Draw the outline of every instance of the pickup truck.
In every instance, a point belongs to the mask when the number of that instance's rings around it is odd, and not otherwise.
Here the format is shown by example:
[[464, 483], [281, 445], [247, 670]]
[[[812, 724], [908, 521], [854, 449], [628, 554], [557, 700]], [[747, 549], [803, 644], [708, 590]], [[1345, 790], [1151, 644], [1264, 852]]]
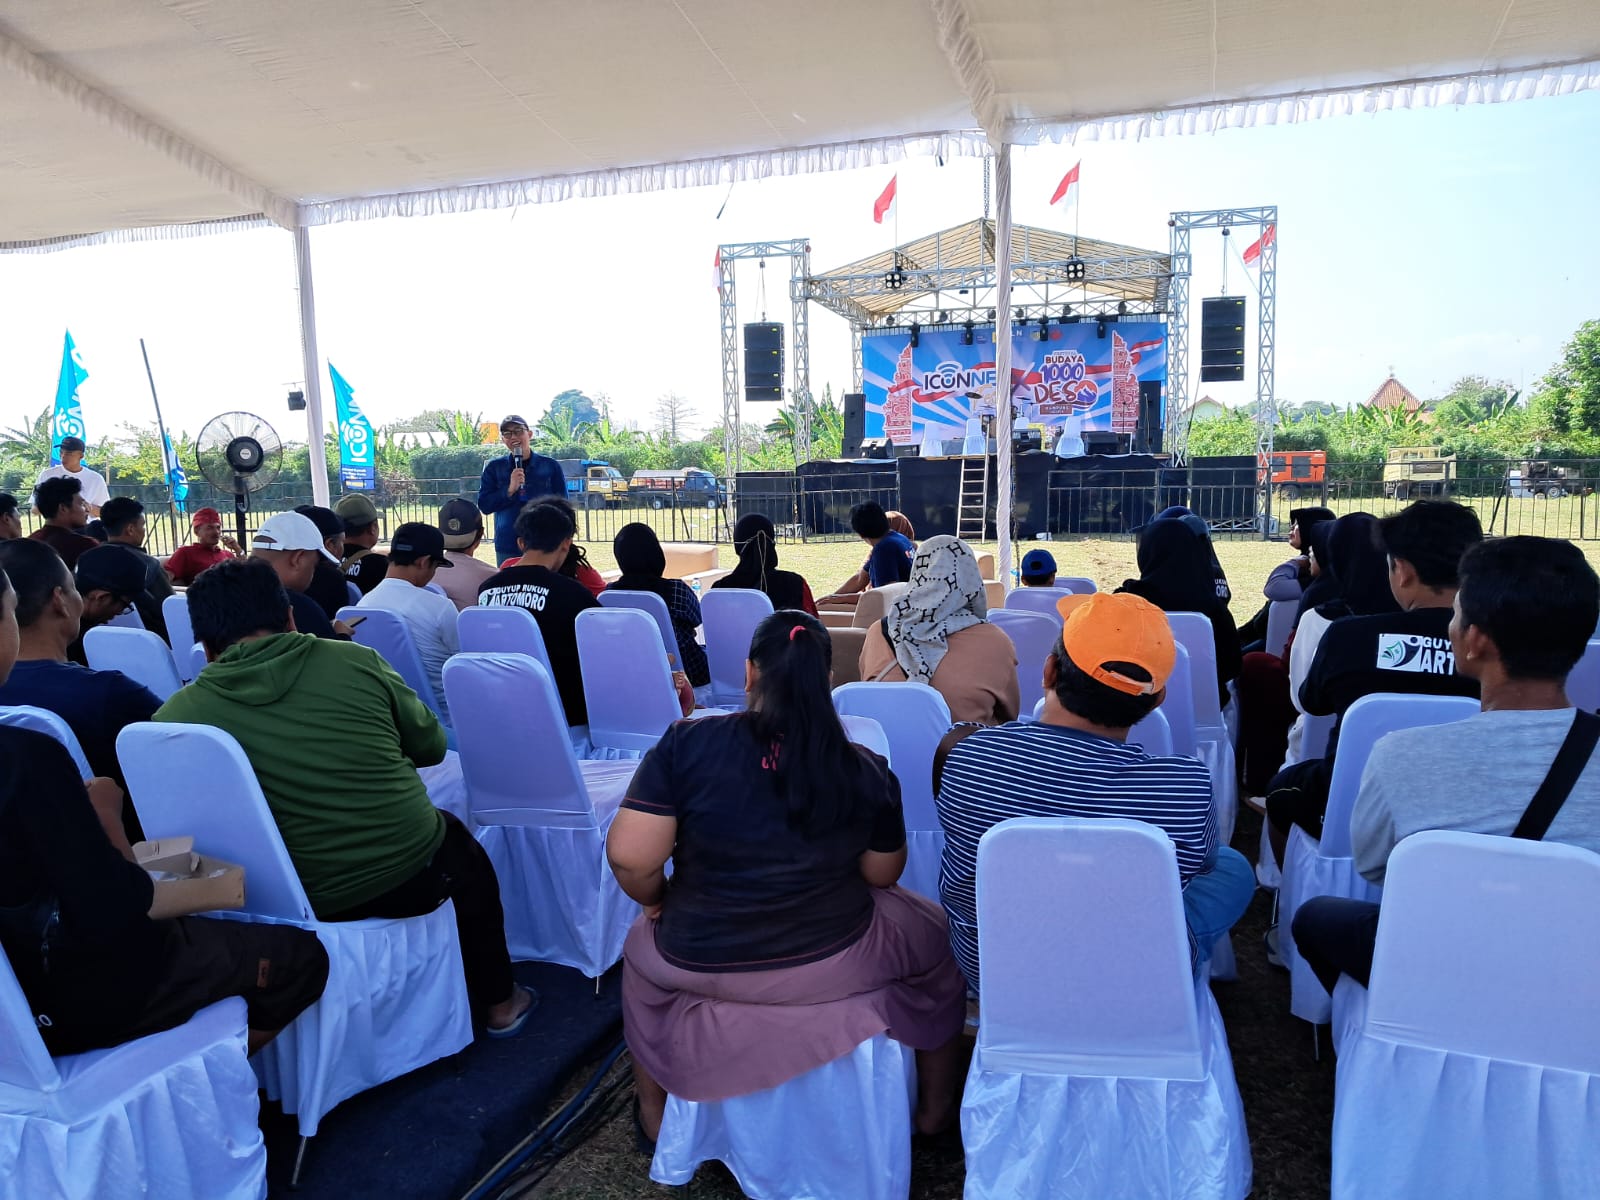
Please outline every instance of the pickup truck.
[[569, 497], [582, 507], [620, 507], [628, 496], [628, 484], [618, 469], [603, 460], [560, 460]]
[[1448, 495], [1456, 479], [1456, 455], [1443, 453], [1437, 447], [1401, 447], [1389, 449], [1383, 472], [1384, 498], [1402, 501], [1424, 497], [1442, 498]]
[[629, 484], [629, 495], [637, 502], [658, 510], [671, 506], [720, 508], [727, 504], [727, 489], [711, 472], [697, 468], [681, 468], [674, 470], [643, 470], [635, 472]]

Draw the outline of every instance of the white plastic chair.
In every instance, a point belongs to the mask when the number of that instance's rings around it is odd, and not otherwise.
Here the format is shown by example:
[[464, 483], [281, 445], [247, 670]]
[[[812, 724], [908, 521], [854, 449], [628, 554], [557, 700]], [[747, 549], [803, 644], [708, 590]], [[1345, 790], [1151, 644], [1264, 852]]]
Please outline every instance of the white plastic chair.
[[355, 606], [359, 604], [363, 594], [357, 584], [347, 581], [346, 586], [348, 602], [349, 606]]
[[245, 1002], [235, 996], [204, 1008], [180, 1026], [108, 1049], [51, 1058], [40, 1037], [29, 1004], [4, 953], [0, 953], [0, 1194], [13, 1198], [58, 1197], [68, 1200], [100, 1200], [111, 1197], [201, 1195], [238, 1200], [255, 1200], [266, 1195], [266, 1151], [258, 1123], [257, 1085], [246, 1054]]
[[84, 654], [89, 666], [94, 669], [119, 671], [148, 689], [164, 702], [183, 686], [170, 648], [157, 634], [141, 629], [101, 625], [89, 630], [83, 637]]
[[[1250, 1150], [1225, 1030], [1208, 983], [1192, 979], [1174, 846], [1162, 831], [1146, 823], [1118, 819], [1024, 818], [1002, 821], [984, 834], [978, 847], [976, 891], [983, 988], [976, 1045], [961, 1104], [967, 1199], [1140, 1200], [1150, 1197], [1240, 1200], [1252, 1186]], [[1072, 920], [1018, 920], [1019, 914], [1072, 913]]]
[[892, 749], [881, 725], [875, 720], [866, 717], [846, 715], [840, 715], [839, 720], [850, 741], [867, 749], [885, 759], [892, 771], [894, 765]]
[[1594, 1196], [1600, 1169], [1595, 1097], [1600, 1094], [1600, 974], [1594, 967], [1600, 947], [1600, 855], [1569, 845], [1431, 830], [1404, 839], [1390, 856], [1369, 992], [1348, 984], [1365, 1002], [1338, 1060], [1332, 1140], [1332, 1197], [1337, 1200], [1384, 1196], [1435, 1196], [1461, 1200], [1538, 1197], [1542, 1200], [1577, 1200]]
[[659, 632], [662, 645], [675, 669], [682, 669], [676, 634], [665, 601], [658, 595], [652, 592], [620, 590], [608, 587], [598, 596], [599, 604], [610, 609], [634, 609], [644, 612], [650, 616]]
[[525, 654], [535, 659], [548, 673], [552, 670], [545, 642], [537, 620], [531, 611], [517, 606], [475, 606], [460, 611], [457, 624], [460, 648], [463, 653]]
[[1266, 633], [1263, 645], [1264, 652], [1275, 656], [1282, 657], [1287, 647], [1289, 637], [1293, 629], [1294, 619], [1299, 607], [1297, 601], [1287, 600], [1269, 601]]
[[193, 632], [186, 594], [176, 593], [162, 600], [162, 613], [168, 632], [173, 657], [179, 676], [185, 684], [193, 681], [207, 663], [204, 648], [196, 641]]
[[1050, 655], [1061, 628], [1061, 621], [1032, 611], [1010, 608], [989, 613], [988, 619], [1011, 639], [1015, 651], [1020, 700], [1020, 712], [1030, 712], [1043, 697], [1044, 691], [1042, 680], [1044, 660]]
[[575, 630], [588, 718], [589, 737], [594, 746], [645, 752], [657, 742], [669, 725], [683, 716], [656, 624], [642, 610], [629, 606], [582, 610], [576, 618]]
[[1350, 833], [1350, 822], [1367, 761], [1376, 742], [1389, 732], [1461, 721], [1479, 712], [1479, 702], [1471, 698], [1382, 693], [1360, 697], [1343, 715], [1320, 841], [1297, 826], [1291, 830], [1287, 843], [1278, 900], [1279, 953], [1291, 974], [1291, 1014], [1317, 1025], [1330, 1021], [1332, 999], [1296, 949], [1290, 929], [1300, 906], [1314, 896], [1332, 896], [1362, 900], [1378, 900], [1382, 891], [1365, 880], [1355, 868]]
[[372, 606], [345, 606], [337, 612], [337, 619], [346, 623], [359, 620], [354, 627], [353, 641], [376, 651], [403, 680], [451, 733], [450, 746], [455, 749], [455, 741], [450, 723], [445, 718], [410, 630], [404, 619], [396, 612]]
[[1177, 643], [1173, 670], [1167, 682], [1166, 693], [1161, 708], [1168, 722], [1174, 754], [1198, 758], [1192, 682], [1193, 663], [1185, 647]]
[[892, 767], [900, 784], [908, 850], [907, 863], [899, 885], [939, 903], [938, 883], [944, 840], [933, 797], [932, 764], [938, 744], [952, 724], [947, 702], [936, 690], [926, 684], [906, 682], [856, 682], [833, 689], [833, 704], [839, 714], [872, 718], [880, 725], [892, 751]]
[[[558, 693], [548, 670], [527, 654], [461, 653], [452, 656], [442, 671], [449, 705], [459, 719], [461, 768], [466, 781], [471, 822], [497, 873], [504, 910], [506, 941], [513, 959], [561, 963], [596, 978], [620, 959], [625, 936], [641, 908], [624, 895], [606, 860], [605, 837], [637, 765], [632, 762], [579, 762], [574, 754]], [[538, 786], [529, 787], [528, 763], [538, 763]], [[504, 753], [508, 740], [519, 748], [515, 756]]]
[[858, 1045], [851, 1053], [771, 1089], [714, 1103], [695, 1103], [669, 1095], [650, 1171], [651, 1180], [671, 1185], [687, 1184], [701, 1163], [715, 1159], [727, 1164], [744, 1194], [757, 1200], [809, 1200], [822, 1197], [855, 1200], [907, 1200], [910, 1188], [910, 1117], [915, 1087], [915, 1059], [913, 1050], [880, 1034]]
[[1217, 686], [1216, 648], [1211, 621], [1205, 614], [1193, 612], [1175, 612], [1166, 614], [1175, 640], [1184, 646], [1190, 658], [1194, 719], [1195, 755], [1210, 771], [1220, 840], [1225, 844], [1231, 839], [1235, 825], [1238, 800], [1238, 783], [1233, 740], [1222, 713]]
[[753, 589], [714, 588], [702, 595], [701, 604], [706, 652], [710, 668], [713, 703], [744, 708], [744, 670], [754, 632], [759, 623], [774, 612], [770, 598], [763, 592]]
[[[1158, 708], [1134, 725], [1129, 731], [1126, 743], [1138, 746], [1152, 757], [1171, 757], [1173, 753], [1171, 728], [1162, 710]], [[1035, 722], [1042, 721], [1046, 701], [1042, 697], [1034, 707], [1031, 718]]]
[[1016, 587], [1007, 592], [1004, 607], [1005, 611], [1019, 611], [1040, 614], [1056, 622], [1059, 628], [1061, 619], [1056, 604], [1063, 598], [1076, 594], [1073, 589], [1059, 584], [1053, 587]]
[[[284, 1111], [297, 1116], [302, 1141], [315, 1135], [321, 1118], [343, 1100], [462, 1049], [473, 1037], [453, 906], [449, 901], [425, 916], [330, 923], [317, 920], [247, 756], [230, 734], [210, 726], [173, 723], [135, 723], [124, 728], [117, 740], [118, 758], [148, 838], [191, 835], [204, 853], [245, 867], [246, 902], [237, 919], [297, 926], [315, 932], [330, 957], [330, 973], [322, 997], [253, 1057], [256, 1073], [269, 1098], [280, 1100]], [[204, 787], [172, 787], [174, 778], [204, 779]]]
[[0, 724], [34, 731], [52, 737], [66, 748], [82, 778], [86, 780], [94, 775], [78, 740], [68, 723], [55, 712], [34, 706], [0, 706]]
[[105, 625], [111, 627], [139, 630], [144, 630], [145, 626], [137, 608], [131, 604], [108, 620]]
[[1585, 653], [1569, 675], [1566, 684], [1567, 694], [1576, 707], [1592, 712], [1600, 709], [1600, 639], [1588, 641]]

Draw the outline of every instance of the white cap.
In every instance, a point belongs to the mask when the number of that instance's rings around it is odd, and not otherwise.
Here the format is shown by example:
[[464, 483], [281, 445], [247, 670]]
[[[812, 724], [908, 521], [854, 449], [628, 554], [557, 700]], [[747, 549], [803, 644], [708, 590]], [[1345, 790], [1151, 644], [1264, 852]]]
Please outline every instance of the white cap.
[[316, 550], [336, 566], [339, 560], [326, 549], [322, 536], [315, 523], [305, 515], [291, 511], [273, 515], [264, 522], [254, 536], [251, 548], [266, 551]]

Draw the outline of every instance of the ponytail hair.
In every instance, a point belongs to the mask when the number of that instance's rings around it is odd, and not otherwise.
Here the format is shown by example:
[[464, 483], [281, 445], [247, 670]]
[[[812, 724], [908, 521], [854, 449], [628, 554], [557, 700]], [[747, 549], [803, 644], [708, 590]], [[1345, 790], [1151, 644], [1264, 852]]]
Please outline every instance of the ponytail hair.
[[814, 837], [846, 823], [861, 793], [874, 789], [875, 764], [850, 741], [832, 705], [830, 679], [832, 648], [829, 633], [818, 619], [799, 610], [783, 609], [763, 619], [754, 632], [748, 657], [758, 673], [748, 715], [762, 744], [771, 747], [777, 792], [785, 799], [789, 826]]

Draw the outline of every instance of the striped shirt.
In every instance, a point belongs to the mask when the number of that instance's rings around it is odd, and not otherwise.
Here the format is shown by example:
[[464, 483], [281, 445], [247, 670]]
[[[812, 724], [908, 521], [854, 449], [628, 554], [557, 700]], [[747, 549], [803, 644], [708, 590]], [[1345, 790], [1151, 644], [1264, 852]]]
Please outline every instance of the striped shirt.
[[1161, 828], [1174, 842], [1181, 884], [1211, 867], [1216, 856], [1217, 834], [1208, 769], [1187, 757], [1152, 758], [1138, 747], [1069, 728], [1039, 723], [1016, 722], [975, 732], [956, 745], [947, 757], [935, 804], [945, 835], [939, 890], [948, 915], [952, 948], [972, 991], [979, 991], [979, 968], [975, 887], [977, 845], [983, 834], [1000, 821], [1015, 817], [1100, 817], [1140, 819]]

